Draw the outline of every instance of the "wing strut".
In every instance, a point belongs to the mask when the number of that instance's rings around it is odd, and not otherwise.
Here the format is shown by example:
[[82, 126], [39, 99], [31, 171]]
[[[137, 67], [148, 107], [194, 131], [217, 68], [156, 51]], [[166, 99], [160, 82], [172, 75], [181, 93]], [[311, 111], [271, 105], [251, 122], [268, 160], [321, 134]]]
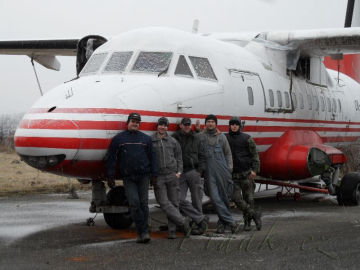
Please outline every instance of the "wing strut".
[[35, 68], [34, 61], [33, 57], [31, 57], [31, 61], [33, 68], [34, 72], [37, 82], [40, 92], [41, 96], [43, 96], [43, 94], [42, 90], [38, 77], [37, 73]]

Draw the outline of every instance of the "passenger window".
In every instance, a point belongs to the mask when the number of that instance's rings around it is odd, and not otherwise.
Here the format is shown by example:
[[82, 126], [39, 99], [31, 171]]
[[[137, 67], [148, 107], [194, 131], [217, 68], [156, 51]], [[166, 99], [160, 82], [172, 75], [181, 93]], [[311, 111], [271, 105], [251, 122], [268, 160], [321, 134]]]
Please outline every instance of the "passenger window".
[[300, 92], [299, 94], [300, 108], [303, 109], [304, 109], [304, 99], [302, 94]]
[[270, 106], [273, 107], [274, 107], [274, 97], [273, 90], [269, 89]]
[[123, 72], [125, 69], [133, 53], [134, 52], [114, 52], [106, 65], [104, 69], [104, 72]]
[[294, 109], [297, 109], [297, 100], [296, 93], [294, 92], [292, 92], [291, 95], [293, 103]]
[[284, 93], [285, 97], [285, 106], [286, 108], [290, 108], [290, 100], [289, 93], [287, 92]]
[[179, 58], [178, 63], [175, 70], [175, 75], [178, 75], [185, 76], [193, 78], [193, 75], [187, 62], [184, 56], [182, 55], [180, 55]]
[[166, 71], [169, 66], [173, 53], [171, 52], [140, 52], [140, 53], [131, 71], [140, 72], [158, 73], [161, 72]]
[[319, 111], [319, 100], [317, 96], [314, 96], [314, 102], [315, 102], [314, 106], [316, 111]]
[[277, 91], [278, 108], [279, 106], [281, 109], [282, 105], [282, 96], [280, 91], [278, 90]]
[[334, 98], [332, 100], [332, 108], [334, 112], [335, 114], [337, 110], [336, 102]]
[[320, 98], [321, 104], [320, 102], [321, 106], [321, 111], [325, 111], [325, 101], [323, 96], [320, 96]]
[[212, 68], [208, 59], [199, 57], [189, 56], [189, 58], [193, 66], [198, 77], [201, 78], [208, 79], [217, 80], [217, 79]]
[[330, 98], [327, 98], [327, 102], [328, 112], [331, 112], [331, 103]]
[[247, 87], [248, 95], [249, 106], [250, 105], [254, 105], [254, 100], [253, 91], [251, 87]]
[[338, 100], [339, 112], [341, 112], [342, 107], [341, 106], [341, 102], [339, 98]]
[[312, 99], [311, 95], [307, 95], [308, 107], [309, 110], [312, 110]]
[[88, 61], [83, 69], [81, 73], [83, 76], [83, 74], [94, 73], [98, 71], [103, 63], [107, 55], [107, 53], [101, 53], [97, 54], [93, 54]]

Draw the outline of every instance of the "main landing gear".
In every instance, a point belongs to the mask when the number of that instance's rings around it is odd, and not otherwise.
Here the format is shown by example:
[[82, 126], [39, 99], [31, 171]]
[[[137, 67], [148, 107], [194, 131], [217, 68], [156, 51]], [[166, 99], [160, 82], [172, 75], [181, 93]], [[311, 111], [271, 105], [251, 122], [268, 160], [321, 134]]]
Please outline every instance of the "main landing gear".
[[347, 173], [342, 179], [340, 184], [337, 188], [336, 190], [337, 200], [339, 205], [348, 205], [346, 206], [355, 205], [360, 205], [360, 173], [356, 172], [350, 172], [352, 173]]
[[344, 205], [348, 206], [355, 205], [360, 205], [360, 172], [352, 172], [345, 174], [340, 181], [339, 175], [340, 171], [340, 166], [336, 166], [331, 168], [326, 172], [321, 175], [321, 179], [325, 182], [329, 191], [329, 194], [337, 196], [337, 200], [339, 205]]
[[106, 193], [104, 182], [100, 181], [93, 181], [92, 192], [92, 200], [91, 205], [89, 211], [92, 213], [103, 213], [104, 219], [108, 226], [114, 229], [125, 229], [130, 227], [133, 221], [131, 218], [130, 214], [127, 200], [125, 195], [125, 191], [123, 186], [117, 186]]

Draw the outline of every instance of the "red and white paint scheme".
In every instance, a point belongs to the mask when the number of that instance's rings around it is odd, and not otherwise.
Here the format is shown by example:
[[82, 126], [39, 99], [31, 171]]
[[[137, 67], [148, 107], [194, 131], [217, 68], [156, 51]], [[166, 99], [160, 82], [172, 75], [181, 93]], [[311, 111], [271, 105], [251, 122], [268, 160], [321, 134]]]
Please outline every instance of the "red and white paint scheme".
[[[332, 179], [329, 185], [342, 186], [338, 180], [338, 169], [347, 159], [338, 148], [356, 141], [360, 134], [360, 84], [346, 75], [324, 68], [323, 56], [339, 57], [360, 51], [360, 28], [323, 29], [286, 32], [213, 34], [207, 35], [195, 34], [167, 28], [144, 28], [121, 34], [102, 44], [94, 51], [77, 78], [53, 89], [40, 98], [22, 120], [15, 134], [15, 145], [17, 153], [30, 165], [49, 172], [90, 180], [105, 180], [105, 155], [112, 137], [126, 128], [127, 115], [131, 112], [139, 112], [142, 118], [140, 129], [149, 134], [154, 133], [156, 120], [163, 115], [171, 122], [169, 130], [174, 131], [183, 116], [190, 117], [194, 122], [199, 119], [203, 125], [206, 114], [215, 114], [218, 118], [218, 128], [225, 133], [228, 129], [228, 121], [231, 116], [240, 116], [245, 123], [243, 131], [251, 135], [257, 144], [261, 159], [261, 176], [268, 179], [292, 181], [328, 173]], [[81, 40], [72, 40], [70, 45], [62, 41], [44, 41], [41, 48], [30, 42], [17, 47], [15, 42], [0, 42], [0, 54], [25, 54], [49, 68], [59, 69], [54, 55], [78, 55], [78, 65], [85, 56], [79, 56], [80, 45], [97, 40], [95, 35]], [[359, 200], [360, 180], [350, 180], [356, 196], [344, 195], [343, 201]]]

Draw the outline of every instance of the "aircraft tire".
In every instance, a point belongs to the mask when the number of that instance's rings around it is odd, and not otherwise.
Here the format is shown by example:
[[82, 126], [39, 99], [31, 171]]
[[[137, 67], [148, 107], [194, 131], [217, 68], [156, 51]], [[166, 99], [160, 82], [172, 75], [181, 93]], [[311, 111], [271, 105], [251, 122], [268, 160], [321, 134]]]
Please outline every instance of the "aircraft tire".
[[355, 172], [351, 172], [351, 173], [346, 174], [342, 179], [340, 187], [337, 190], [337, 196], [338, 204], [341, 205], [345, 205], [349, 206], [354, 205], [360, 205], [360, 173]]
[[[126, 212], [128, 213], [103, 213], [105, 222], [109, 225], [107, 226], [109, 226], [114, 229], [125, 229], [130, 227], [133, 222], [132, 218], [131, 220], [130, 212]], [[117, 186], [109, 191], [107, 195], [107, 199], [110, 204], [110, 205], [121, 206], [128, 206], [128, 203], [126, 198], [125, 191], [123, 186]]]

